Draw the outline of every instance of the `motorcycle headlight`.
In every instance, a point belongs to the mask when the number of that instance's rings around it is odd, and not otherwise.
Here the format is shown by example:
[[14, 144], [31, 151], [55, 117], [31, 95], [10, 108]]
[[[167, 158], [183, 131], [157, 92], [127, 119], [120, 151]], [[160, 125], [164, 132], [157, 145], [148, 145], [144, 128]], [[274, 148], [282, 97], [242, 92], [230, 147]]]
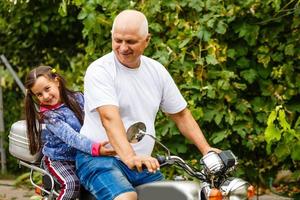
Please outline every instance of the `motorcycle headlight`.
[[209, 152], [201, 159], [201, 163], [204, 163], [206, 171], [211, 174], [215, 174], [221, 171], [224, 167], [224, 166], [223, 162], [219, 156], [216, 152]]
[[221, 184], [220, 189], [224, 195], [222, 196], [226, 196], [228, 200], [244, 200], [251, 199], [254, 195], [254, 187], [252, 186], [247, 182], [241, 179], [237, 178], [229, 178]]

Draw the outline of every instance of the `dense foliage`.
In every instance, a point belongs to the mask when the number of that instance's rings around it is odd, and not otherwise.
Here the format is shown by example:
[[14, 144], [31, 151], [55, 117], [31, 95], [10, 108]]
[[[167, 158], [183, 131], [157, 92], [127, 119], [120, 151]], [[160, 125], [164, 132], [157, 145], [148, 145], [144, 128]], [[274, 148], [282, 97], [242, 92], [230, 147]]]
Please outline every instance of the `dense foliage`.
[[[145, 54], [161, 62], [172, 75], [189, 104], [191, 110], [210, 143], [214, 146], [223, 149], [231, 149], [240, 159], [240, 174], [253, 182], [266, 175], [272, 175], [279, 169], [286, 168], [292, 170], [295, 175], [299, 174], [300, 146], [300, 105], [299, 101], [300, 83], [300, 44], [299, 40], [300, 16], [299, 0], [188, 0], [177, 1], [169, 0], [134, 0], [130, 1], [116, 0], [109, 1], [101, 0], [65, 0], [15, 1], [15, 3], [6, 0], [0, 2], [0, 53], [5, 54], [13, 65], [17, 67], [18, 74], [23, 78], [28, 68], [40, 63], [50, 64], [62, 70], [73, 87], [82, 88], [82, 77], [89, 62], [111, 51], [111, 38], [110, 32], [112, 21], [118, 12], [124, 9], [135, 9], [143, 11], [148, 19], [152, 37], [150, 46], [146, 50]], [[185, 140], [179, 134], [173, 123], [160, 112], [157, 122], [158, 137], [175, 153], [179, 153], [187, 159], [199, 158], [192, 144]], [[11, 89], [13, 84], [6, 71], [0, 71], [6, 79], [1, 83], [9, 95], [5, 97], [6, 106], [6, 117], [12, 111], [7, 108], [20, 109], [20, 97], [14, 98], [16, 94]], [[13, 123], [9, 117], [5, 119], [8, 125]]]

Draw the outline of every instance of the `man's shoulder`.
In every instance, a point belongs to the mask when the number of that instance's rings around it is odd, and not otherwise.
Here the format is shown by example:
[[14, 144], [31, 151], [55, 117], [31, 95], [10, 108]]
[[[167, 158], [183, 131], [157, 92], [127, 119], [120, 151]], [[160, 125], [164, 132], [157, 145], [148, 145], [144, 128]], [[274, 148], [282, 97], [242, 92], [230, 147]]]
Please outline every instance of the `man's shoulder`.
[[105, 71], [111, 73], [116, 70], [113, 70], [114, 66], [115, 66], [113, 53], [111, 52], [92, 62], [87, 69], [86, 74], [93, 74], [99, 72], [99, 73]]
[[88, 68], [103, 67], [108, 67], [112, 65], [114, 65], [114, 60], [113, 53], [111, 52], [99, 58], [91, 63]]

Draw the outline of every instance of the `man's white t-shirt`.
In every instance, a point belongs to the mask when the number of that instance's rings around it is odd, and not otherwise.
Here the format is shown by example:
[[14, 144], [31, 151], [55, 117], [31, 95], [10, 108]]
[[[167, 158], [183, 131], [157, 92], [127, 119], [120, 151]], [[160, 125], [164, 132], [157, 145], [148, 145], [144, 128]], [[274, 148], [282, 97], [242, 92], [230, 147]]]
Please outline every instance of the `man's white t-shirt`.
[[[157, 113], [159, 109], [166, 113], [173, 114], [182, 111], [187, 105], [187, 104], [167, 70], [158, 62], [145, 56], [141, 56], [141, 62], [139, 67], [134, 69], [128, 68], [124, 66], [118, 61], [113, 52], [112, 52], [93, 62], [88, 68], [85, 75], [84, 80], [85, 113], [84, 124], [80, 133], [97, 142], [108, 140], [106, 133], [96, 108], [106, 105], [113, 105], [118, 106], [122, 120], [126, 130], [133, 124], [137, 122], [143, 122], [146, 126], [146, 132], [155, 136], [155, 129], [154, 124]], [[132, 145], [136, 154], [151, 155], [154, 145], [154, 140], [149, 137], [145, 136], [141, 141]]]

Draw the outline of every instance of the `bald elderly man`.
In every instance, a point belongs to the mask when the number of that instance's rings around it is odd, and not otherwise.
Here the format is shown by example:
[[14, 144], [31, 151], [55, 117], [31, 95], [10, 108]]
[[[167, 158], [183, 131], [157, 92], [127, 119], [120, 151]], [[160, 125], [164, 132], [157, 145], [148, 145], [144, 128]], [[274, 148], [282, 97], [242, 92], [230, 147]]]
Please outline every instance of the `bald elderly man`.
[[76, 160], [77, 171], [82, 185], [98, 199], [109, 200], [137, 200], [137, 195], [134, 188], [139, 185], [162, 180], [163, 176], [159, 170], [159, 162], [151, 156], [154, 145], [154, 141], [149, 137], [144, 137], [139, 143], [131, 144], [127, 141], [126, 131], [133, 123], [142, 122], [146, 124], [147, 133], [155, 135], [154, 123], [159, 108], [175, 122], [181, 133], [195, 144], [201, 153], [205, 154], [212, 149], [203, 135], [198, 125], [187, 108], [187, 104], [167, 70], [158, 62], [143, 55], [144, 50], [148, 46], [150, 39], [147, 20], [143, 13], [133, 10], [124, 10], [115, 18], [112, 29], [112, 52], [94, 61], [87, 69], [84, 80], [85, 112], [85, 118], [81, 133], [96, 142], [109, 140], [112, 147], [116, 152], [117, 156], [93, 157], [82, 152], [78, 153]]

